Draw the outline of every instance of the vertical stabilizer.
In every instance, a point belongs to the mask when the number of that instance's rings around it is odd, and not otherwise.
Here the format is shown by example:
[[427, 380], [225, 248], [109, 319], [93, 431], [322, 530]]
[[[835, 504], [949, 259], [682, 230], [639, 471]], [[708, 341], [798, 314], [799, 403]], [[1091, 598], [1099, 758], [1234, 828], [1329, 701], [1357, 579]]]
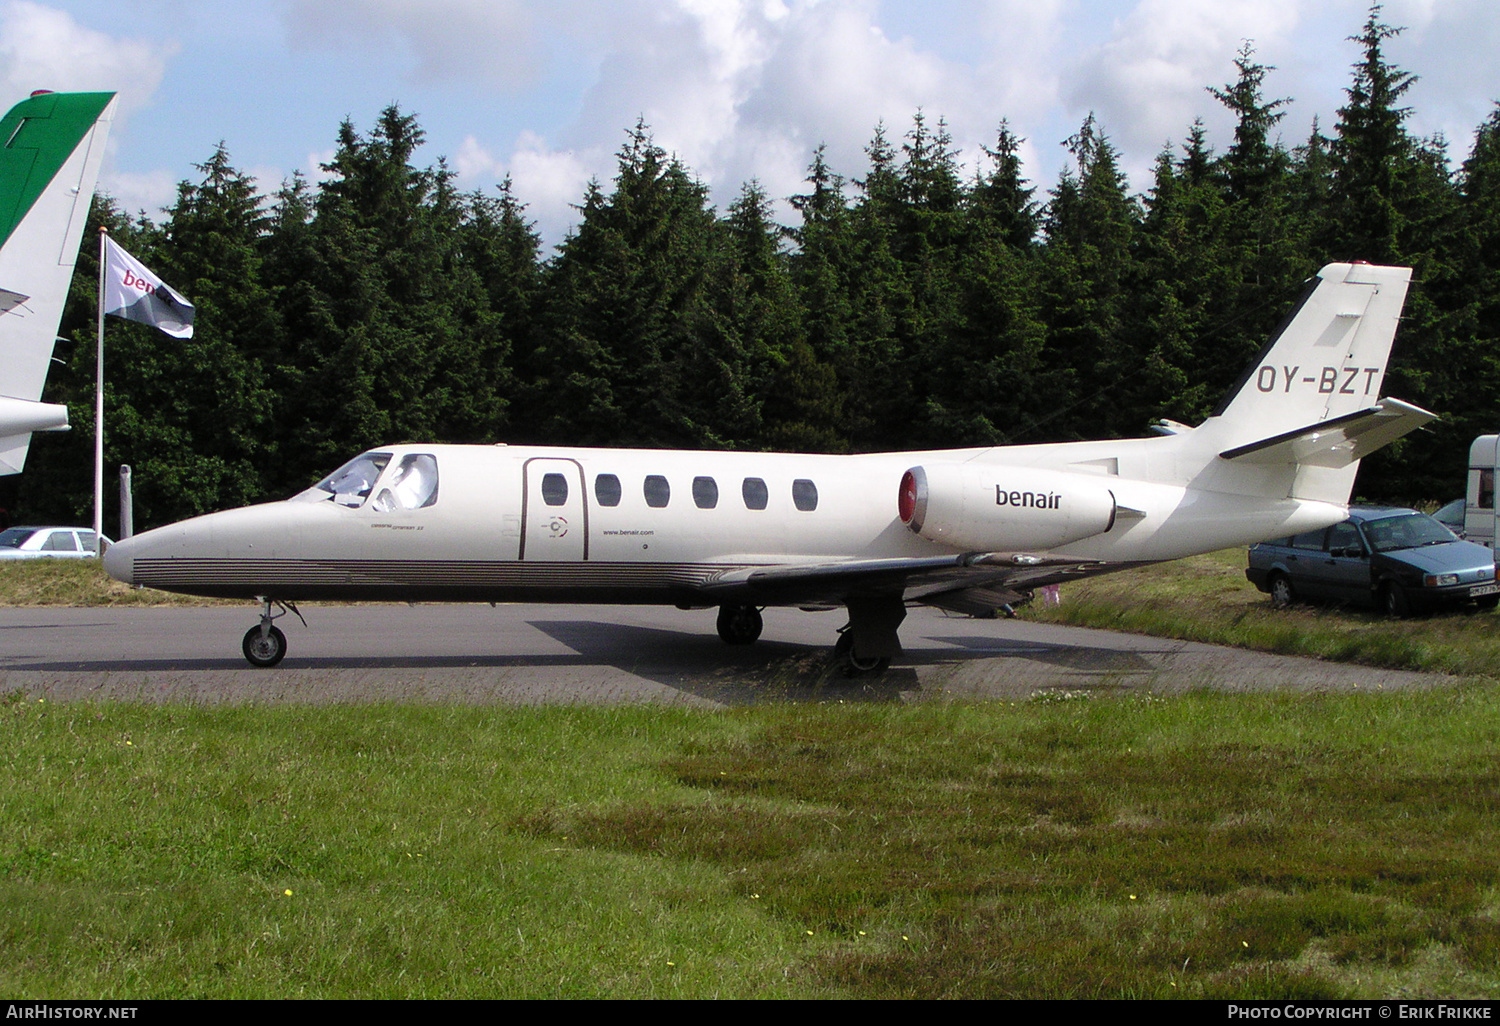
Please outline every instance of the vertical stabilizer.
[[105, 140], [115, 107], [115, 93], [38, 93], [16, 105], [0, 121], [0, 474], [19, 473], [24, 463], [32, 430], [66, 430], [67, 408], [40, 401], [102, 157]]
[[1433, 414], [1397, 400], [1381, 398], [1381, 388], [1411, 275], [1411, 269], [1360, 264], [1330, 264], [1311, 280], [1300, 302], [1282, 328], [1217, 411], [1194, 432], [1191, 444], [1205, 461], [1203, 487], [1255, 495], [1276, 495], [1340, 505], [1348, 503], [1360, 458], [1433, 419]]
[[1378, 399], [1412, 270], [1366, 264], [1329, 264], [1311, 280], [1302, 300], [1247, 374], [1200, 430], [1211, 430], [1220, 448], [1232, 448], [1374, 407]]

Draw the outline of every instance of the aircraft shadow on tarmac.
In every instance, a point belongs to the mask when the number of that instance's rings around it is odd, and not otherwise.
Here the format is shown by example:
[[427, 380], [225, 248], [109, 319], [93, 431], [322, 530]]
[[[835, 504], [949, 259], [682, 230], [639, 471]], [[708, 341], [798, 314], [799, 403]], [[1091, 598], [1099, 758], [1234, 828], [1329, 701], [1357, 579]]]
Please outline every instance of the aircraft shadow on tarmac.
[[763, 701], [897, 701], [904, 692], [921, 691], [917, 667], [956, 666], [993, 659], [996, 677], [1010, 676], [1004, 664], [1018, 659], [1085, 676], [1151, 673], [1155, 667], [1139, 654], [1096, 647], [1041, 643], [984, 636], [925, 636], [952, 648], [913, 647], [901, 659], [902, 664], [876, 676], [848, 678], [832, 663], [828, 646], [763, 639], [751, 646], [727, 646], [714, 635], [633, 624], [561, 619], [526, 621], [532, 627], [573, 651], [566, 653], [503, 654], [479, 652], [464, 654], [290, 656], [274, 671], [252, 671], [237, 659], [110, 659], [7, 662], [0, 670], [65, 673], [244, 672], [383, 670], [468, 670], [604, 666], [715, 702], [736, 706]]
[[[1151, 673], [1158, 668], [1137, 652], [1085, 646], [1062, 645], [980, 636], [957, 637], [929, 635], [930, 639], [965, 648], [973, 657], [990, 658], [1022, 658], [1074, 671], [1120, 674]], [[949, 662], [957, 658], [951, 653], [933, 653], [942, 661]]]

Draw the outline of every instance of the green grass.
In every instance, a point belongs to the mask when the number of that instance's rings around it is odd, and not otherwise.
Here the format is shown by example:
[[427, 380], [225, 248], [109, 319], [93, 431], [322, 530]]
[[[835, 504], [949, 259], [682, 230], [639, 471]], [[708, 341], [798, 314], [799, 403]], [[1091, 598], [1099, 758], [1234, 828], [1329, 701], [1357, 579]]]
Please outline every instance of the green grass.
[[113, 580], [105, 574], [98, 559], [63, 559], [38, 558], [0, 561], [0, 606], [95, 606], [176, 604], [205, 605], [227, 600], [204, 599], [178, 595], [147, 588], [135, 588]]
[[1279, 611], [1245, 577], [1246, 551], [1233, 549], [1156, 566], [1102, 576], [1064, 586], [1061, 605], [1047, 608], [1039, 600], [1022, 613], [1029, 619], [1102, 628], [1390, 668], [1500, 678], [1500, 614], [1453, 611], [1406, 620], [1392, 620], [1370, 610], [1303, 605]]
[[1479, 688], [1394, 695], [1116, 697], [978, 705], [841, 705], [834, 687], [824, 705], [762, 706], [717, 714], [656, 708], [232, 707], [54, 705], [16, 694], [0, 712], [0, 990], [14, 997], [1089, 997], [1500, 996], [1500, 769], [1500, 696]]

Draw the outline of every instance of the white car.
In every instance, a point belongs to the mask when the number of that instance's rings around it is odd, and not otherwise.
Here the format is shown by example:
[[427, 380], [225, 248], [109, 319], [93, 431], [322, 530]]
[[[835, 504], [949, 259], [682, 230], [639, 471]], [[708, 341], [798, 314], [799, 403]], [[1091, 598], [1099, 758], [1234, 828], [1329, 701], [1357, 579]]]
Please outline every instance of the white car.
[[86, 528], [22, 526], [0, 531], [0, 560], [53, 557], [70, 558], [91, 558], [95, 556], [96, 541], [94, 531]]

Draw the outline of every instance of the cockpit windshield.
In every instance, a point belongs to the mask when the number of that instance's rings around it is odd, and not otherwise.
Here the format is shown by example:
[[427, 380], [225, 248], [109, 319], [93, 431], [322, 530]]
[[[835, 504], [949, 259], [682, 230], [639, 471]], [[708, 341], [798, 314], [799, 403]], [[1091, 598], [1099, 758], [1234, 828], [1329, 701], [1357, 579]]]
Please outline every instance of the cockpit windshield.
[[437, 499], [438, 476], [436, 458], [429, 454], [413, 454], [403, 457], [396, 469], [390, 473], [372, 505], [379, 513], [400, 509], [418, 509], [433, 505]]
[[426, 453], [413, 453], [402, 456], [394, 467], [390, 466], [393, 457], [392, 453], [370, 452], [355, 458], [311, 488], [297, 496], [296, 500], [309, 502], [332, 501], [351, 508], [363, 506], [374, 492], [375, 496], [369, 507], [379, 513], [426, 508], [435, 504], [438, 496], [438, 470], [436, 457]]
[[391, 458], [390, 453], [365, 453], [347, 463], [298, 497], [311, 501], [331, 500], [341, 505], [355, 507], [361, 506], [370, 494], [377, 480]]

